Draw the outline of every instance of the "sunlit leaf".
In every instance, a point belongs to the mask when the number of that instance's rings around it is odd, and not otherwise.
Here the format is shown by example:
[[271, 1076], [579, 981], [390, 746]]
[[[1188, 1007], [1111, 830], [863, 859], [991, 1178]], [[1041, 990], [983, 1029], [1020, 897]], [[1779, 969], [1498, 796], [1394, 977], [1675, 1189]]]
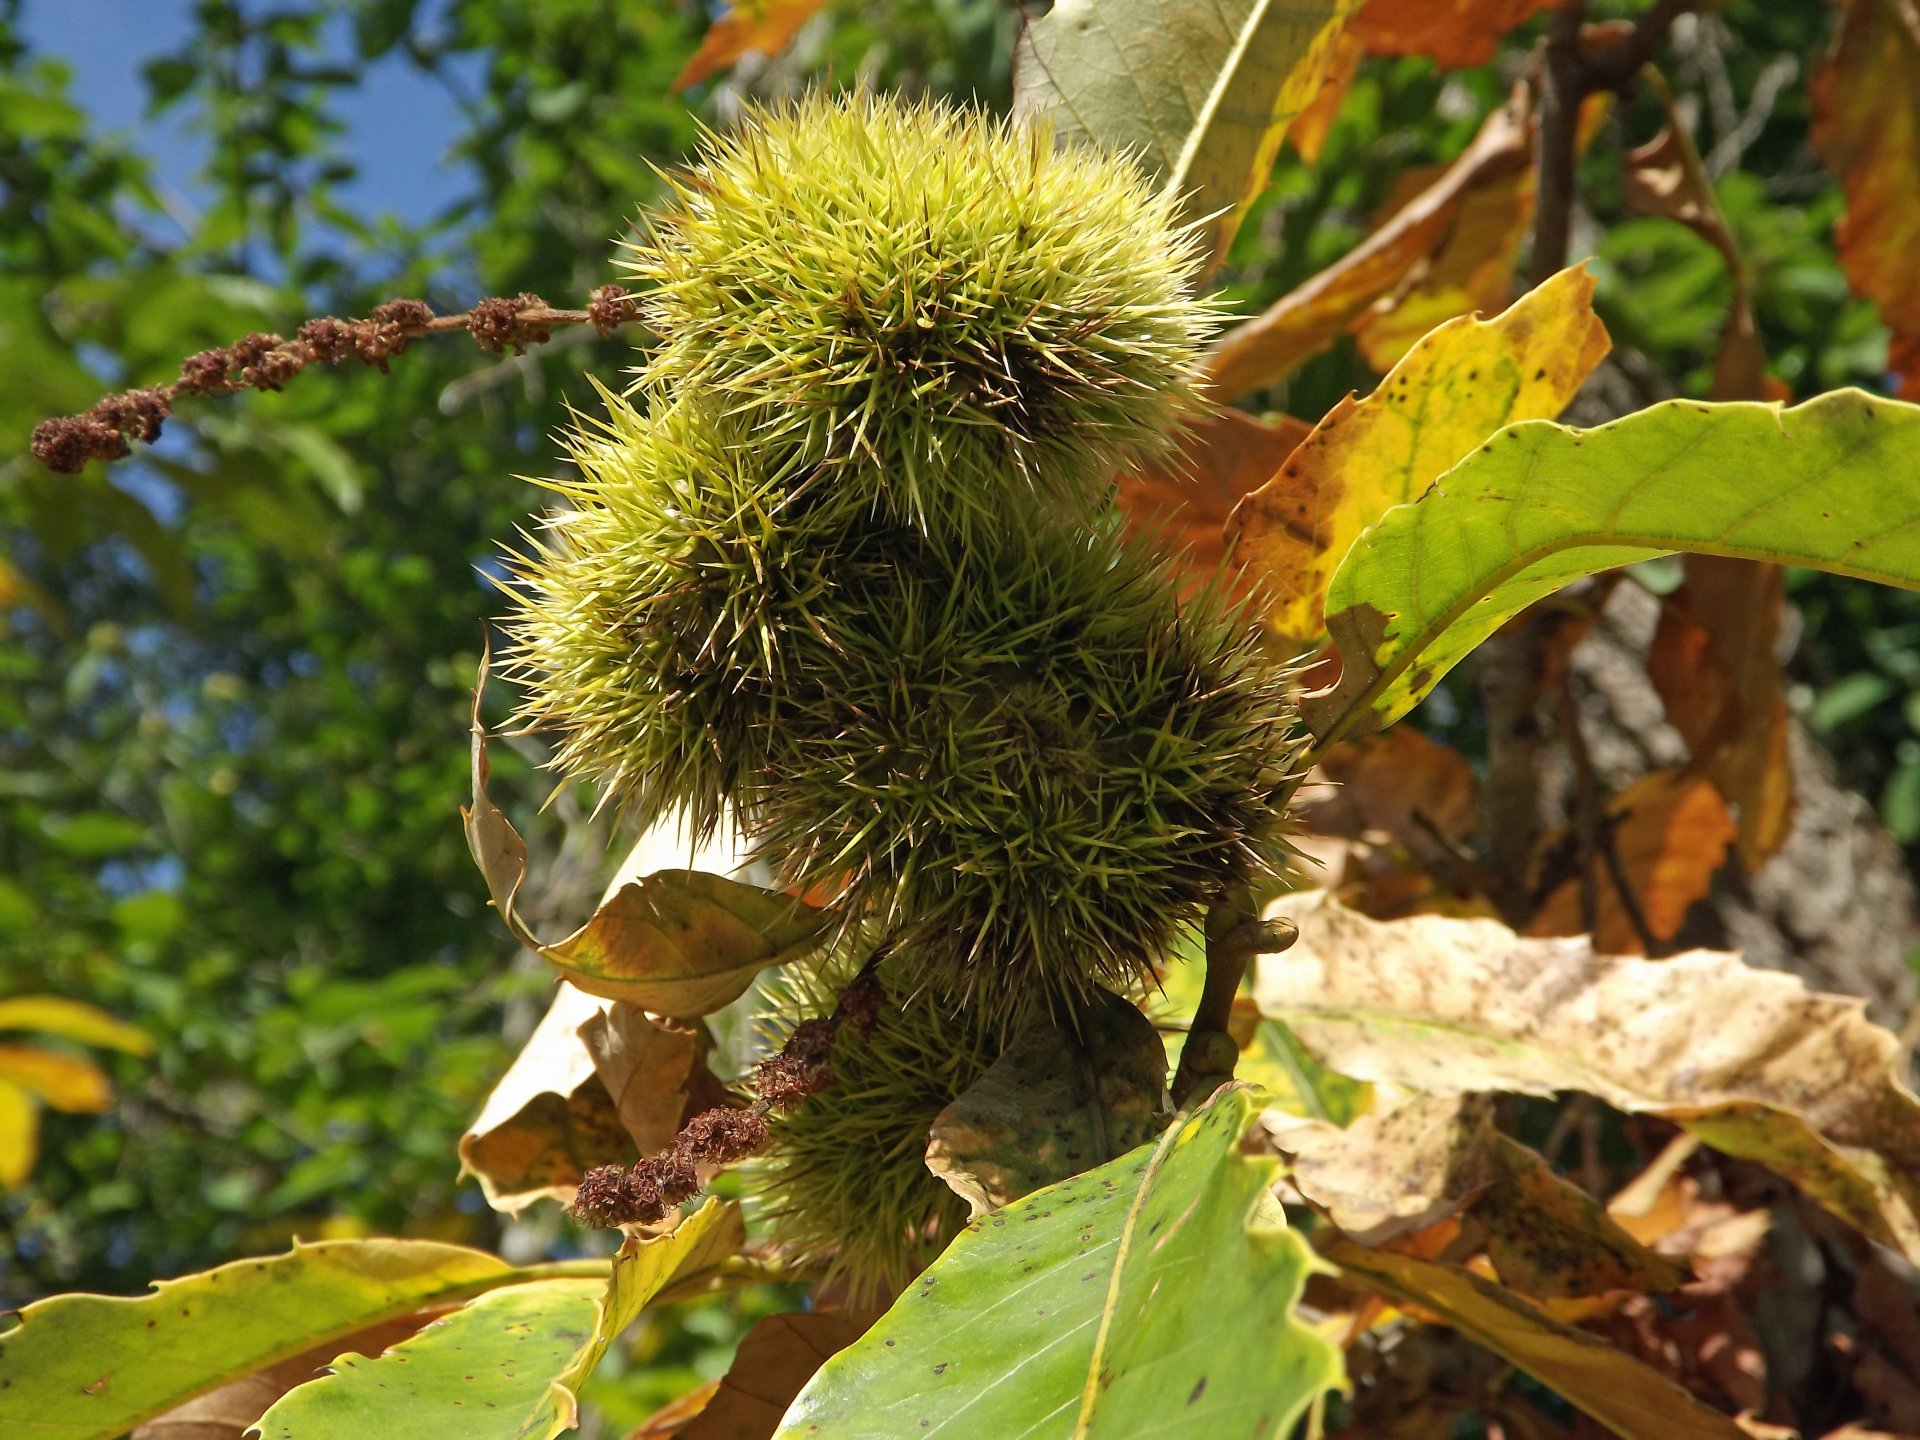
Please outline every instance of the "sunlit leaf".
[[26, 1091], [41, 1103], [62, 1112], [96, 1114], [104, 1111], [112, 1104], [112, 1082], [98, 1066], [82, 1057], [25, 1046], [0, 1045], [0, 1079]]
[[1667, 402], [1590, 431], [1539, 421], [1510, 426], [1448, 472], [1418, 502], [1391, 510], [1358, 540], [1333, 577], [1325, 609], [1344, 667], [1337, 686], [1303, 701], [1303, 714], [1319, 736], [1333, 738], [1378, 728], [1410, 710], [1451, 667], [1525, 606], [1584, 575], [1676, 551], [1693, 551], [1810, 567], [1920, 589], [1920, 407], [1844, 389], [1787, 410], [1756, 403]]
[[158, 1283], [153, 1294], [125, 1299], [74, 1293], [36, 1302], [23, 1308], [17, 1327], [0, 1336], [0, 1433], [28, 1433], [51, 1440], [105, 1440], [208, 1391], [330, 1342], [423, 1309], [460, 1304], [502, 1284], [539, 1273], [516, 1270], [493, 1255], [463, 1247], [415, 1240], [368, 1240], [299, 1245], [283, 1256], [237, 1261], [200, 1274]]
[[1173, 0], [1063, 0], [1025, 26], [1015, 63], [1015, 113], [1023, 118], [1048, 120], [1065, 139], [1136, 153], [1144, 167], [1188, 199], [1188, 214], [1204, 224], [1208, 258], [1218, 263], [1252, 200], [1263, 190], [1289, 123], [1317, 94], [1354, 0], [1301, 0], [1283, 7], [1264, 0]]
[[1270, 595], [1269, 624], [1281, 637], [1311, 643], [1322, 633], [1328, 582], [1359, 536], [1389, 509], [1420, 497], [1433, 480], [1510, 421], [1556, 416], [1609, 348], [1604, 329], [1591, 310], [1593, 279], [1581, 268], [1557, 274], [1492, 321], [1459, 317], [1424, 338], [1364, 401], [1347, 396], [1330, 411], [1271, 481], [1247, 497], [1234, 514], [1240, 532], [1233, 552], [1238, 563], [1267, 580]]
[[1439, 1093], [1504, 1091], [1544, 1095], [1583, 1090], [1622, 1110], [1662, 1115], [1723, 1149], [1771, 1167], [1877, 1239], [1920, 1257], [1920, 1103], [1898, 1077], [1898, 1037], [1866, 1020], [1862, 1000], [1810, 992], [1796, 976], [1751, 969], [1731, 954], [1697, 950], [1659, 961], [1599, 956], [1585, 939], [1526, 939], [1494, 921], [1421, 916], [1381, 924], [1316, 895], [1279, 902], [1302, 935], [1284, 957], [1262, 957], [1256, 991], [1261, 1009], [1284, 1020], [1322, 1061], [1344, 1074]]
[[18, 1187], [31, 1175], [38, 1153], [39, 1127], [39, 1110], [34, 1100], [26, 1091], [6, 1080], [0, 1078], [0, 1190]]
[[338, 1359], [330, 1374], [291, 1391], [260, 1418], [261, 1440], [362, 1440], [370, 1434], [403, 1434], [418, 1440], [551, 1440], [579, 1423], [578, 1391], [616, 1337], [661, 1290], [692, 1275], [717, 1268], [745, 1243], [737, 1207], [711, 1199], [669, 1234], [627, 1238], [605, 1278], [540, 1279], [496, 1288], [374, 1359], [352, 1354]]
[[989, 1436], [1285, 1435], [1313, 1398], [1340, 1380], [1339, 1353], [1293, 1314], [1314, 1261], [1269, 1192], [1275, 1161], [1240, 1153], [1239, 1141], [1253, 1114], [1253, 1091], [1235, 1087], [1168, 1131], [1158, 1142], [975, 1221], [862, 1339], [829, 1360], [787, 1413], [779, 1440]]

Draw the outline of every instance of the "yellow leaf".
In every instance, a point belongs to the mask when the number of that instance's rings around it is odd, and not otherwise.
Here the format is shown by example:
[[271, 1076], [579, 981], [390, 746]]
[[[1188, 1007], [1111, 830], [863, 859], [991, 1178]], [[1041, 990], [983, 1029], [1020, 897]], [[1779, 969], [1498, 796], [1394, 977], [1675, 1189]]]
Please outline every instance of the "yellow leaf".
[[1840, 177], [1848, 208], [1834, 231], [1839, 260], [1856, 292], [1875, 302], [1893, 335], [1888, 366], [1902, 377], [1902, 396], [1920, 398], [1920, 271], [1913, 259], [1920, 251], [1920, 207], [1911, 202], [1920, 182], [1920, 19], [1909, 0], [1849, 0], [1844, 8], [1837, 47], [1813, 78], [1814, 141], [1830, 169]]
[[1284, 638], [1311, 643], [1324, 635], [1326, 591], [1334, 572], [1360, 534], [1389, 508], [1417, 499], [1437, 477], [1505, 424], [1559, 414], [1610, 347], [1605, 330], [1591, 309], [1594, 280], [1576, 267], [1552, 277], [1491, 322], [1463, 317], [1444, 325], [1421, 341], [1364, 401], [1349, 396], [1332, 409], [1274, 478], [1243, 501], [1236, 512], [1240, 531], [1233, 555], [1242, 566], [1267, 580], [1274, 599], [1268, 622]]
[[113, 1087], [101, 1068], [80, 1057], [23, 1046], [0, 1045], [0, 1079], [10, 1082], [52, 1108], [69, 1113], [101, 1113], [111, 1106]]
[[103, 1046], [138, 1055], [152, 1054], [153, 1042], [145, 1032], [94, 1006], [79, 1001], [51, 996], [24, 996], [0, 1000], [0, 1030], [30, 1030], [59, 1036], [90, 1045]]
[[31, 1174], [38, 1152], [38, 1109], [33, 1100], [22, 1088], [0, 1078], [0, 1191], [17, 1187]]

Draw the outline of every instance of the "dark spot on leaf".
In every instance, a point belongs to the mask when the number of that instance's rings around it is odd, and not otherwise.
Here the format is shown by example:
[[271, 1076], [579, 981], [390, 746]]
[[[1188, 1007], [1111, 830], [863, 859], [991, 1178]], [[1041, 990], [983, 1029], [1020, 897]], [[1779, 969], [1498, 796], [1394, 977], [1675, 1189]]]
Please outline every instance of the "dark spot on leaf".
[[942, 1362], [932, 1367], [932, 1373], [937, 1376], [944, 1374], [948, 1366], [948, 1362]]
[[1190, 1394], [1186, 1403], [1190, 1406], [1198, 1402], [1201, 1398], [1206, 1388], [1207, 1378], [1203, 1375], [1198, 1381]]

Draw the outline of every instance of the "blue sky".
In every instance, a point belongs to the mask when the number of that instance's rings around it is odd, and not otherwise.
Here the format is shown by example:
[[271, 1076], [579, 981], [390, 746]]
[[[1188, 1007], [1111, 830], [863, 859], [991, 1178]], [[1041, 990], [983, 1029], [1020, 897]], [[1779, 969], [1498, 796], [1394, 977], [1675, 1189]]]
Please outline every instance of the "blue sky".
[[[73, 94], [103, 129], [129, 132], [138, 148], [153, 158], [161, 184], [191, 201], [196, 191], [192, 178], [205, 152], [183, 108], [154, 121], [144, 116], [146, 90], [141, 71], [146, 60], [176, 50], [191, 31], [194, 0], [25, 0], [20, 28], [35, 52], [64, 60], [73, 70]], [[389, 58], [368, 69], [350, 115], [344, 147], [360, 168], [359, 178], [341, 191], [342, 202], [369, 218], [385, 211], [412, 222], [427, 219], [464, 193], [467, 178], [443, 156], [459, 125], [459, 113], [445, 89], [401, 58]], [[343, 60], [352, 57], [352, 40], [343, 25], [339, 43]]]

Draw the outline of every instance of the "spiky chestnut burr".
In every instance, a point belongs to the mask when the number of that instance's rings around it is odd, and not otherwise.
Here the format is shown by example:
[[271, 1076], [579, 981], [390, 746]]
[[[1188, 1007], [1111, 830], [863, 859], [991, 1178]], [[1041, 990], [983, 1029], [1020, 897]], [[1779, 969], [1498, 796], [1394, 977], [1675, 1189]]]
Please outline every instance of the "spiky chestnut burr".
[[1165, 453], [1175, 422], [1194, 405], [1195, 367], [1219, 311], [1191, 294], [1197, 241], [1176, 219], [1176, 202], [1123, 157], [1055, 146], [1048, 134], [938, 104], [914, 104], [868, 94], [810, 96], [787, 107], [750, 113], [732, 135], [707, 135], [700, 156], [626, 263], [643, 284], [642, 317], [661, 337], [643, 370], [644, 387], [710, 395], [722, 408], [752, 411], [759, 445], [777, 435], [809, 461], [835, 470], [834, 491], [852, 511], [889, 513], [937, 533], [979, 518], [998, 525], [1042, 501], [1082, 517], [1099, 499], [1115, 462]]
[[842, 913], [888, 927], [919, 978], [1014, 1026], [1040, 1006], [1067, 1012], [1098, 988], [1133, 989], [1176, 934], [1231, 888], [1268, 883], [1284, 854], [1276, 795], [1288, 778], [1295, 749], [1291, 674], [1264, 652], [1248, 619], [1210, 594], [1183, 601], [1162, 561], [1120, 537], [1110, 518], [1098, 530], [1012, 532], [991, 550], [934, 544], [840, 592], [834, 643], [816, 653], [813, 685], [795, 697], [773, 765], [750, 775], [741, 799], [756, 849], [787, 881], [814, 889], [838, 886]]
[[506, 673], [526, 688], [520, 718], [555, 738], [554, 765], [645, 815], [684, 805], [702, 832], [716, 822], [724, 802], [767, 766], [784, 714], [814, 686], [821, 615], [846, 614], [837, 594], [879, 567], [891, 577], [890, 551], [915, 537], [878, 526], [849, 527], [818, 503], [820, 474], [779, 468], [777, 453], [755, 444], [744, 424], [692, 399], [654, 405], [647, 415], [603, 390], [608, 415], [570, 434], [574, 477], [544, 483], [570, 504], [548, 516], [514, 565], [516, 604], [507, 619]]
[[[843, 1285], [852, 1304], [887, 1303], [968, 1223], [969, 1206], [925, 1166], [928, 1135], [936, 1116], [980, 1077], [1000, 1052], [996, 1031], [977, 1013], [913, 991], [896, 952], [877, 972], [887, 996], [867, 1026], [840, 1025], [828, 1059], [833, 1079], [787, 1113], [773, 1112], [761, 1157], [749, 1172], [749, 1194], [775, 1239], [798, 1266]], [[834, 987], [825, 973], [786, 972], [771, 988], [768, 1023], [777, 1033], [826, 1015], [833, 1005]]]

